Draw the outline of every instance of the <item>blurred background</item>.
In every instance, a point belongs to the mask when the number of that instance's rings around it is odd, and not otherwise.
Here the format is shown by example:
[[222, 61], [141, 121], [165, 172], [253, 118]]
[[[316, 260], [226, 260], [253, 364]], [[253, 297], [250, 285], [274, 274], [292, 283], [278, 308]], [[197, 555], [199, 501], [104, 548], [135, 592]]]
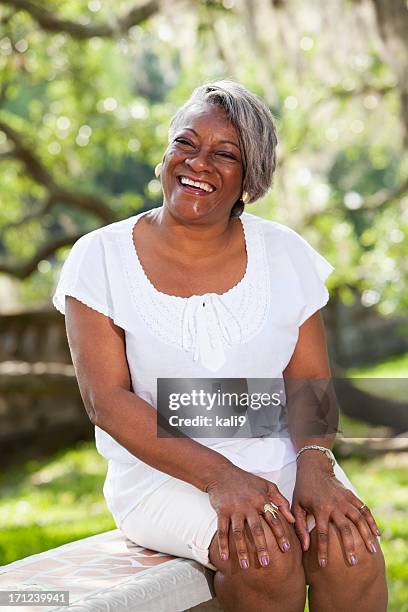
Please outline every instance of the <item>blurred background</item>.
[[382, 531], [391, 595], [390, 610], [408, 610], [407, 478], [408, 456], [407, 388], [408, 360], [408, 153], [408, 13], [406, 0], [176, 0], [155, 1], [115, 0], [0, 0], [0, 466], [0, 565], [48, 548], [115, 527], [101, 496], [106, 462], [94, 450], [93, 433], [81, 402], [65, 336], [64, 318], [51, 306], [51, 297], [62, 264], [74, 240], [91, 230], [161, 204], [161, 188], [153, 172], [165, 149], [169, 119], [197, 85], [220, 77], [238, 80], [266, 100], [275, 117], [279, 134], [279, 164], [271, 193], [246, 211], [290, 225], [312, 243], [337, 268], [329, 280], [332, 299], [324, 311], [334, 372], [345, 378], [342, 425], [344, 434], [337, 442], [337, 456], [367, 504], [373, 507]]

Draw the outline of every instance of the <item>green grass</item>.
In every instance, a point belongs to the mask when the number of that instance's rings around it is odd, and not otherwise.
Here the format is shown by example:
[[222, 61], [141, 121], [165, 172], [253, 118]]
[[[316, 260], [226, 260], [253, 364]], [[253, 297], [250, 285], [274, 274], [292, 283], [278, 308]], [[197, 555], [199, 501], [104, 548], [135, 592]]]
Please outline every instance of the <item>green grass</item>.
[[107, 508], [102, 495], [102, 489], [106, 468], [106, 461], [95, 452], [93, 443], [80, 443], [76, 448], [62, 451], [47, 459], [28, 462], [22, 466], [9, 469], [0, 478], [0, 523], [2, 527], [0, 534], [0, 565], [6, 564], [14, 560], [81, 538], [115, 528], [114, 522]]
[[[382, 533], [381, 542], [386, 561], [389, 592], [389, 612], [408, 612], [408, 523], [407, 519], [408, 493], [408, 453], [392, 454], [390, 453], [378, 458], [369, 460], [350, 458], [341, 461], [342, 466], [357, 489], [361, 497], [373, 511]], [[346, 373], [346, 377], [359, 378], [357, 385], [368, 391], [374, 391], [366, 379], [371, 378], [389, 379], [408, 378], [408, 353], [405, 354], [391, 357], [378, 363], [356, 368], [350, 368]], [[342, 416], [343, 429], [352, 432], [354, 436], [369, 436], [381, 435], [381, 427], [374, 428], [354, 419]], [[394, 399], [406, 401], [406, 381], [399, 386], [394, 379], [389, 387], [385, 381], [380, 382], [384, 387], [385, 395]], [[405, 394], [401, 398], [401, 391]]]
[[408, 377], [408, 353], [404, 354], [390, 357], [376, 364], [371, 364], [364, 367], [352, 368], [347, 370], [347, 377], [376, 378], [404, 378]]
[[389, 612], [407, 612], [408, 608], [408, 525], [406, 509], [408, 505], [408, 453], [393, 454], [389, 453], [377, 459], [365, 460], [352, 458], [342, 460], [341, 465], [353, 483], [362, 499], [372, 510], [382, 533], [381, 542], [386, 561], [390, 599]]
[[[377, 364], [358, 368], [352, 368], [346, 371], [346, 376], [355, 379], [355, 383], [356, 387], [369, 393], [396, 401], [405, 402], [408, 394], [408, 353], [402, 355], [391, 357]], [[375, 377], [376, 381], [372, 380]]]

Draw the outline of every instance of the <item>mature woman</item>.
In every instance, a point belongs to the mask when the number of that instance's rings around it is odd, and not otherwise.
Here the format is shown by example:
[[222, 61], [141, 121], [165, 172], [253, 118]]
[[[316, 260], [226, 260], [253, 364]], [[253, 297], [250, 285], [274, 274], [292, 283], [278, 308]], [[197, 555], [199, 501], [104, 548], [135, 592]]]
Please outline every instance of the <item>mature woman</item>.
[[163, 205], [85, 234], [75, 243], [65, 263], [52, 301], [66, 317], [67, 336], [83, 401], [95, 429], [98, 451], [110, 461], [103, 494], [118, 526], [128, 538], [148, 548], [193, 559], [214, 570], [215, 591], [224, 609], [238, 611], [267, 610], [302, 611], [308, 584], [310, 610], [375, 612], [385, 610], [387, 599], [383, 559], [375, 520], [330, 452], [333, 436], [306, 435], [215, 438], [157, 436], [157, 380], [189, 378], [316, 380], [330, 378], [323, 326], [319, 310], [329, 299], [324, 282], [333, 267], [293, 230], [243, 211], [245, 205], [260, 199], [269, 189], [275, 167], [276, 136], [272, 116], [264, 103], [240, 84], [226, 80], [199, 86], [171, 120], [167, 149], [157, 170], [163, 189]]

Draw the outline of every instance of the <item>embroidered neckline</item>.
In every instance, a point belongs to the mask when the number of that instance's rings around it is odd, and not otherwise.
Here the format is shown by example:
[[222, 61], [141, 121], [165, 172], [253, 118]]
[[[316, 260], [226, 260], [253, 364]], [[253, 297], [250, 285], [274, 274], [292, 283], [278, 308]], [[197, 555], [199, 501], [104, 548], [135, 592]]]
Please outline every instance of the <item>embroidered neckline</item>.
[[200, 361], [201, 365], [210, 370], [216, 371], [226, 362], [229, 350], [235, 345], [242, 345], [260, 333], [265, 323], [270, 306], [270, 276], [263, 227], [260, 219], [245, 213], [241, 216], [247, 252], [247, 266], [244, 275], [239, 282], [222, 294], [210, 293], [186, 297], [176, 296], [159, 291], [151, 282], [141, 265], [133, 240], [133, 226], [147, 211], [126, 219], [123, 232], [117, 237], [125, 276], [135, 310], [152, 335], [163, 342], [191, 355], [193, 361]]
[[184, 304], [189, 300], [201, 298], [209, 298], [210, 296], [227, 297], [237, 291], [241, 286], [245, 284], [249, 275], [252, 262], [251, 249], [249, 245], [249, 240], [245, 217], [239, 217], [242, 226], [247, 256], [246, 268], [242, 277], [238, 282], [223, 293], [213, 292], [208, 292], [201, 294], [193, 294], [190, 296], [179, 296], [163, 292], [157, 289], [154, 284], [147, 275], [142, 265], [133, 240], [133, 234], [135, 226], [141, 218], [151, 210], [147, 210], [137, 214], [129, 218], [130, 226], [130, 231], [128, 235], [130, 242], [129, 247], [132, 254], [129, 259], [134, 261], [138, 271], [151, 291], [161, 298], [179, 301]]

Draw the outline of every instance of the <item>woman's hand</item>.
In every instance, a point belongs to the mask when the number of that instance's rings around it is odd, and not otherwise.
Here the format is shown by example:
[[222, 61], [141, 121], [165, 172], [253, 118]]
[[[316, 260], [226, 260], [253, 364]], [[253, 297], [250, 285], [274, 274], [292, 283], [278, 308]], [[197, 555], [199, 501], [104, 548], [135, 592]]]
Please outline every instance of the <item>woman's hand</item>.
[[[219, 477], [205, 488], [209, 494], [210, 502], [218, 516], [218, 527], [217, 532], [221, 559], [227, 560], [229, 555], [229, 529], [231, 528], [236, 547], [238, 557], [241, 567], [245, 569], [249, 567], [249, 557], [244, 527], [245, 520], [251, 532], [261, 565], [267, 565], [269, 561], [269, 555], [262, 525], [259, 517], [261, 513], [269, 525], [281, 550], [285, 553], [289, 551], [290, 545], [285, 533], [283, 526], [284, 519], [293, 524], [295, 520], [290, 511], [289, 503], [279, 491], [276, 485], [260, 477], [245, 471], [233, 465], [231, 468], [225, 469]], [[274, 517], [269, 511], [264, 514], [264, 504], [270, 502], [276, 505], [279, 509]]]
[[310, 543], [310, 538], [306, 523], [307, 514], [313, 515], [316, 522], [318, 563], [322, 568], [328, 564], [328, 537], [330, 520], [338, 528], [345, 555], [350, 565], [355, 565], [358, 561], [355, 551], [355, 545], [352, 531], [350, 526], [351, 522], [356, 525], [368, 551], [374, 554], [377, 550], [377, 544], [376, 537], [380, 532], [370, 511], [360, 499], [338, 481], [327, 458], [324, 454], [304, 452], [298, 459], [297, 475], [292, 504], [292, 510], [296, 520], [295, 529], [304, 551], [308, 550]]

